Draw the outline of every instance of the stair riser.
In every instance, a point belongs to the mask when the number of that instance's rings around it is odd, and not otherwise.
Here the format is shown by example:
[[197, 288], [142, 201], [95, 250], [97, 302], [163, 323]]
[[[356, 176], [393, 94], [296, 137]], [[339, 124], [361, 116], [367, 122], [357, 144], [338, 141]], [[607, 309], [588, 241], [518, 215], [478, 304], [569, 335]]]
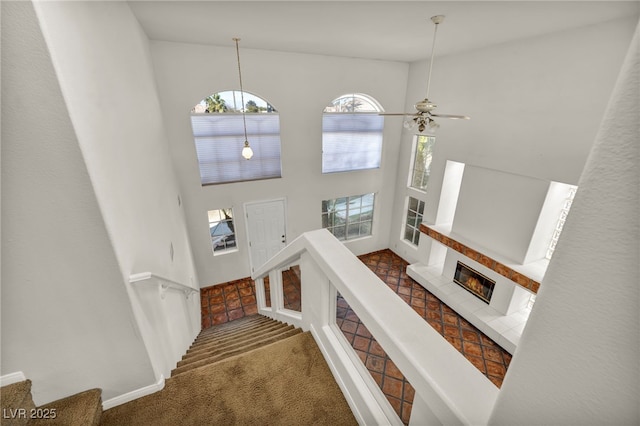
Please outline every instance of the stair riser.
[[218, 339], [213, 338], [209, 339], [198, 340], [193, 343], [191, 347], [187, 352], [188, 354], [199, 349], [200, 347], [213, 344], [225, 344], [228, 342], [244, 338], [244, 336], [250, 335], [254, 334], [265, 333], [278, 328], [286, 325], [282, 324], [269, 324], [251, 329], [243, 330], [236, 334], [230, 335], [224, 338]]
[[248, 330], [271, 323], [268, 318], [264, 320], [254, 321], [245, 325], [241, 325], [233, 328], [228, 328], [223, 330], [209, 331], [210, 329], [203, 330], [197, 337], [195, 340], [213, 338], [224, 338], [231, 335], [243, 330]]
[[225, 331], [230, 329], [234, 329], [240, 326], [251, 323], [255, 323], [261, 321], [267, 321], [271, 318], [258, 314], [253, 314], [253, 315], [242, 317], [239, 319], [216, 325], [203, 329], [202, 332], [220, 332]]
[[185, 354], [180, 362], [188, 361], [197, 357], [202, 357], [203, 354], [207, 354], [225, 352], [239, 348], [244, 345], [251, 344], [252, 342], [266, 339], [288, 331], [294, 328], [293, 326], [282, 326], [265, 333], [257, 333], [250, 335], [242, 336], [244, 338], [228, 342], [224, 345], [216, 346], [218, 345], [211, 345], [204, 347], [200, 350]]
[[229, 342], [225, 345], [219, 346], [213, 345], [200, 351], [184, 356], [182, 360], [178, 362], [177, 366], [179, 367], [193, 361], [205, 358], [222, 353], [234, 350], [240, 349], [244, 346], [281, 334], [295, 328], [292, 326], [284, 326], [268, 333], [252, 335], [236, 342]]
[[200, 331], [203, 333], [212, 333], [223, 332], [235, 329], [242, 326], [249, 324], [268, 321], [271, 318], [261, 315], [256, 314], [249, 317], [243, 317], [237, 320], [235, 320], [205, 328]]
[[182, 374], [196, 368], [203, 367], [230, 357], [242, 354], [258, 348], [284, 339], [303, 332], [299, 329], [293, 329], [282, 334], [266, 340], [265, 341], [257, 342], [244, 348], [239, 350], [217, 355], [213, 357], [207, 358], [197, 361], [191, 363], [182, 367], [177, 368], [173, 370], [171, 376], [174, 377], [180, 374]]

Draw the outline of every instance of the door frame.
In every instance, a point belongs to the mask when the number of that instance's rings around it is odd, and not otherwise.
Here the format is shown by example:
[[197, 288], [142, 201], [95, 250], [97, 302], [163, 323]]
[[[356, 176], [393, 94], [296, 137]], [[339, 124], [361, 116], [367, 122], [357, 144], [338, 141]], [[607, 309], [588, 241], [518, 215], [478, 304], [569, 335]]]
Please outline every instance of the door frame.
[[247, 207], [253, 205], [257, 205], [270, 203], [277, 202], [282, 202], [283, 208], [284, 231], [285, 233], [285, 246], [288, 241], [288, 228], [287, 205], [287, 201], [286, 197], [278, 197], [280, 198], [267, 199], [265, 200], [251, 201], [243, 203], [243, 209], [245, 226], [246, 238], [246, 246], [248, 250], [249, 267], [252, 275], [254, 271], [254, 264], [252, 256], [252, 248], [250, 244], [250, 239], [251, 233], [249, 225], [248, 214]]

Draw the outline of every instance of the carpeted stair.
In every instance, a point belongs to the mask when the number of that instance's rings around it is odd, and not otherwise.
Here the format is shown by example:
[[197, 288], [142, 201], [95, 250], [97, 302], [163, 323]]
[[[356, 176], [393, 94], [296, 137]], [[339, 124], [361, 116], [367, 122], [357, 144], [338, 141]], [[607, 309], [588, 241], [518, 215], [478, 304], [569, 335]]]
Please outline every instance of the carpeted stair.
[[[93, 389], [38, 407], [33, 403], [30, 380], [2, 387], [0, 391], [2, 413], [1, 424], [11, 426], [33, 425], [62, 426], [106, 426], [245, 425], [357, 425], [356, 420], [311, 334], [263, 316], [255, 315], [207, 329], [201, 332], [160, 391], [117, 406], [102, 412], [101, 389]], [[29, 418], [32, 412], [41, 418]]]
[[203, 330], [181, 360], [161, 391], [106, 410], [101, 419], [101, 426], [248, 425], [357, 425], [353, 414], [311, 334], [259, 315], [254, 315]]
[[60, 426], [99, 426], [102, 412], [101, 389], [92, 389], [36, 407], [32, 398], [31, 389], [31, 380], [26, 380], [9, 385], [3, 386], [0, 390], [1, 419], [0, 423], [4, 426], [41, 425]]
[[187, 371], [235, 356], [301, 333], [301, 330], [296, 328], [260, 315], [253, 315], [215, 327], [203, 330], [195, 340], [191, 347], [178, 363], [176, 368], [172, 372], [172, 378]]

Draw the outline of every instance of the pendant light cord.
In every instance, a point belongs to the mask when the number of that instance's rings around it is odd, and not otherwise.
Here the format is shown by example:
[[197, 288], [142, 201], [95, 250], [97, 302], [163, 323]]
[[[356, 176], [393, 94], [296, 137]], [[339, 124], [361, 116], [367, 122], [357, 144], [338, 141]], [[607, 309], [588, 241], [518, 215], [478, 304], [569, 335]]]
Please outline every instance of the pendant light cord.
[[238, 67], [239, 80], [241, 92], [241, 100], [242, 104], [241, 106], [242, 110], [243, 126], [245, 139], [245, 143], [249, 142], [248, 141], [246, 123], [245, 112], [244, 95], [242, 79], [240, 63], [239, 46], [238, 42], [240, 41], [240, 38], [232, 38], [235, 42], [236, 46], [237, 59]]

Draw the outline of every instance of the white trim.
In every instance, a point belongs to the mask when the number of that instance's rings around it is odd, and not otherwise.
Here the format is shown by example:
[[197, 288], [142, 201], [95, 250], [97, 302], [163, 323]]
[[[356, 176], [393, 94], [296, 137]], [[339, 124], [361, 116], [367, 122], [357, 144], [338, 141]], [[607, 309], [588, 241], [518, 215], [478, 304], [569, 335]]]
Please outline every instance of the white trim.
[[155, 278], [159, 280], [159, 292], [161, 299], [165, 299], [165, 294], [168, 289], [174, 289], [182, 292], [188, 300], [192, 294], [199, 293], [199, 290], [189, 286], [155, 274], [151, 272], [141, 272], [143, 273], [131, 274], [128, 281], [132, 284], [145, 282], [151, 278]]
[[156, 383], [134, 390], [107, 400], [102, 403], [103, 410], [107, 410], [114, 407], [154, 393], [159, 391], [163, 389], [165, 385], [165, 379], [163, 375], [160, 375], [160, 379]]
[[[249, 265], [253, 273], [254, 269], [254, 261], [252, 257], [252, 248], [250, 244], [250, 240], [251, 234], [249, 226], [248, 212], [247, 208], [251, 205], [257, 205], [270, 203], [277, 202], [282, 202], [283, 206], [283, 215], [285, 238], [285, 246], [288, 242], [289, 231], [288, 226], [287, 207], [287, 200], [285, 196], [277, 198], [265, 200], [251, 201], [243, 203], [243, 210], [244, 216], [246, 245], [248, 251], [249, 257]], [[236, 240], [238, 237], [236, 234]]]
[[21, 382], [26, 380], [26, 377], [22, 371], [18, 371], [18, 372], [11, 373], [6, 375], [0, 376], [0, 387], [5, 386], [16, 383]]
[[388, 401], [382, 395], [383, 402], [375, 397], [371, 390], [376, 388], [382, 394], [370, 374], [363, 375], [358, 369], [356, 364], [340, 342], [333, 328], [329, 326], [318, 328], [311, 324], [310, 330], [330, 369], [357, 421], [361, 425], [375, 424], [382, 425], [393, 425], [397, 426], [402, 424], [400, 419], [393, 410]]
[[302, 318], [302, 314], [303, 313], [284, 308], [277, 310], [274, 314], [274, 319], [278, 321], [286, 323], [290, 325], [301, 328], [305, 331], [307, 331], [303, 323]]
[[[301, 262], [303, 306], [303, 320], [316, 330], [315, 338], [325, 339], [323, 344], [340, 376], [350, 388], [351, 394], [363, 417], [370, 413], [378, 413], [363, 424], [380, 424], [379, 420], [385, 417], [382, 403], [373, 404], [372, 391], [363, 382], [364, 371], [358, 380], [352, 372], [362, 362], [347, 355], [354, 352], [338, 348], [339, 342], [347, 340], [337, 338], [338, 331], [332, 332], [326, 315], [331, 308], [327, 305], [330, 292], [324, 287], [333, 285], [380, 344], [414, 388], [416, 393], [425, 403], [423, 417], [437, 420], [443, 424], [486, 424], [497, 399], [498, 390], [493, 383], [469, 362], [435, 330], [389, 288], [377, 276], [326, 229], [320, 229], [302, 234], [252, 274], [254, 280], [269, 274], [303, 255], [306, 260]], [[324, 306], [307, 309], [304, 304], [304, 297], [313, 297]], [[393, 312], [393, 315], [380, 316], [379, 312]], [[413, 417], [413, 425], [423, 420]]]

